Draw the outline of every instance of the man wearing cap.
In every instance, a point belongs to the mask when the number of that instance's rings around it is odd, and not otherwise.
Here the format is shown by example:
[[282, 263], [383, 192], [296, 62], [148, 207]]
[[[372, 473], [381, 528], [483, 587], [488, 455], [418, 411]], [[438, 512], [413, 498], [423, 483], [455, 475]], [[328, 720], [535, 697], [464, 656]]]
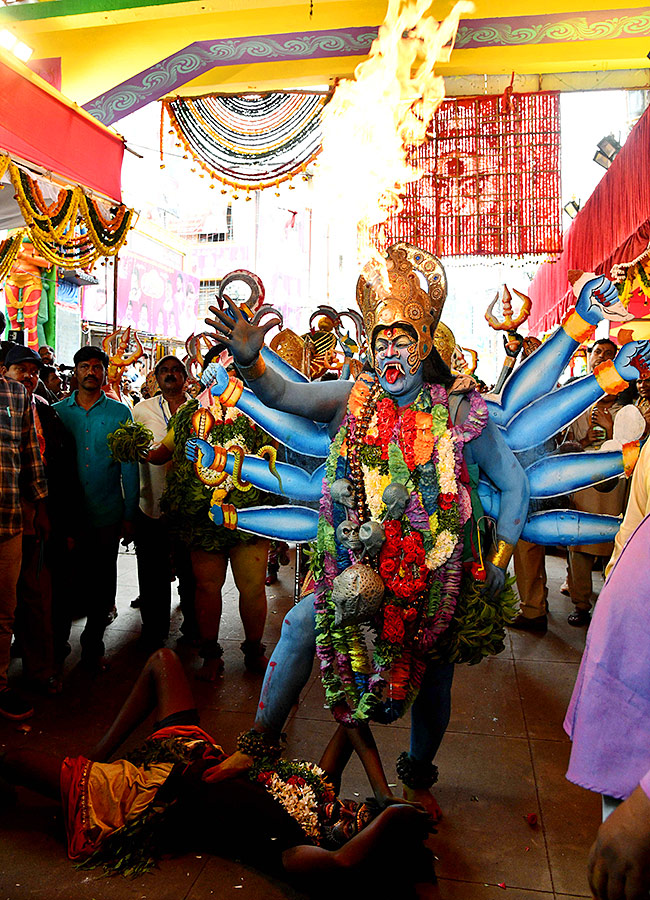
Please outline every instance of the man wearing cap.
[[[79, 505], [78, 483], [74, 461], [74, 444], [55, 410], [35, 392], [43, 366], [41, 357], [33, 349], [15, 344], [5, 358], [6, 377], [22, 384], [31, 400], [34, 423], [48, 488], [46, 505], [50, 526], [49, 539], [44, 543], [34, 531], [34, 504], [22, 500], [23, 515], [22, 565], [18, 583], [15, 631], [16, 640], [22, 654], [24, 677], [38, 688], [54, 694], [60, 690], [60, 680], [55, 676], [54, 635], [61, 618], [54, 606], [66, 601], [67, 537], [71, 535]], [[62, 652], [56, 662], [62, 662], [66, 655]]]
[[31, 705], [6, 684], [16, 604], [16, 589], [21, 567], [23, 518], [21, 499], [34, 503], [33, 525], [35, 533], [44, 539], [49, 531], [49, 524], [44, 504], [47, 488], [30, 400], [24, 387], [0, 374], [0, 716], [15, 720], [25, 719], [34, 713]]
[[[142, 643], [152, 650], [163, 645], [168, 635], [170, 622], [172, 568], [171, 564], [172, 552], [167, 520], [161, 516], [160, 499], [165, 488], [166, 478], [171, 462], [160, 467], [143, 461], [140, 465], [140, 501], [136, 519], [135, 540], [138, 568], [140, 611], [142, 619]], [[144, 424], [152, 431], [155, 441], [162, 441], [166, 435], [169, 420], [189, 397], [183, 390], [187, 375], [186, 367], [175, 355], [166, 355], [157, 362], [154, 371], [160, 393], [137, 404], [134, 409], [134, 419]], [[193, 607], [193, 582], [188, 554], [174, 554], [184, 616], [192, 615]], [[187, 557], [183, 566], [183, 556]]]
[[88, 599], [87, 623], [81, 637], [82, 661], [88, 668], [100, 671], [105, 669], [103, 634], [115, 601], [117, 582], [117, 559], [120, 535], [128, 545], [133, 538], [133, 526], [138, 504], [139, 482], [137, 463], [119, 463], [112, 459], [106, 438], [120, 425], [133, 419], [131, 411], [123, 404], [108, 397], [102, 390], [108, 366], [108, 356], [98, 347], [84, 346], [73, 357], [78, 388], [70, 396], [55, 404], [55, 408], [76, 443], [77, 469], [83, 492], [83, 510], [75, 537], [75, 546], [82, 574], [80, 583]]

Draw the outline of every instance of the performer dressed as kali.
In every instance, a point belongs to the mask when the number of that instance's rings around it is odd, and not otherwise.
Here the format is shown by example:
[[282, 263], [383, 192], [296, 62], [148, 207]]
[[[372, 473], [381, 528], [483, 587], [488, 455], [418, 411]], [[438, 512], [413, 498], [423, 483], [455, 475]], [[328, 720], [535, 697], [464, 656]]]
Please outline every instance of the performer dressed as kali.
[[[454, 379], [433, 344], [446, 292], [445, 272], [436, 258], [404, 242], [389, 249], [387, 263], [391, 289], [383, 292], [361, 276], [356, 290], [369, 341], [369, 363], [355, 382], [299, 383], [285, 379], [260, 356], [265, 334], [276, 322], [260, 326], [248, 321], [232, 302], [228, 313], [212, 308], [217, 335], [230, 349], [244, 378], [264, 406], [257, 419], [265, 429], [281, 411], [325, 424], [332, 443], [324, 471], [316, 550], [311, 563], [311, 591], [288, 614], [264, 682], [254, 730], [267, 743], [280, 735], [285, 719], [310, 675], [314, 652], [318, 651], [328, 701], [338, 721], [363, 728], [369, 720], [392, 722], [412, 706], [411, 751], [400, 756], [398, 768], [408, 798], [434, 803], [428, 791], [437, 774], [432, 762], [448, 723], [453, 664], [436, 653], [437, 642], [453, 621], [461, 587], [464, 535], [472, 517], [472, 491], [480, 469], [501, 493], [495, 543], [484, 559], [485, 597], [493, 597], [503, 588], [507, 564], [525, 521], [528, 502], [527, 477], [488, 416], [486, 405], [469, 378]], [[268, 516], [269, 533], [290, 539], [292, 507], [257, 511]], [[188, 454], [209, 468], [214, 462], [214, 451], [196, 439], [188, 443]], [[369, 774], [377, 795], [384, 790], [371, 764]], [[347, 730], [353, 745], [359, 740], [358, 727]], [[308, 483], [314, 477], [299, 471], [293, 477]], [[213, 506], [212, 517], [220, 525], [221, 511]]]

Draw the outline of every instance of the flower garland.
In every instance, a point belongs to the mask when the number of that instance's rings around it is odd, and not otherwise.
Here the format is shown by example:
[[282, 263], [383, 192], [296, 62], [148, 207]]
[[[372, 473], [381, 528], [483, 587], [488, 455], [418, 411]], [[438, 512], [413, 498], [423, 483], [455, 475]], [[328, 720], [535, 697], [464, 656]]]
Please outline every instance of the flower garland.
[[[401, 411], [389, 395], [379, 394], [375, 376], [366, 373], [358, 379], [350, 397], [347, 414], [331, 448], [326, 467], [313, 572], [315, 581], [317, 644], [326, 696], [336, 718], [349, 725], [369, 718], [389, 722], [402, 715], [417, 694], [431, 649], [453, 616], [461, 582], [462, 531], [471, 514], [467, 475], [463, 459], [463, 444], [479, 435], [488, 419], [485, 403], [477, 392], [469, 393], [470, 411], [462, 425], [450, 424], [447, 390], [439, 385], [425, 385], [413, 405]], [[350, 513], [332, 502], [330, 488], [333, 481], [346, 475], [352, 457], [362, 475], [354, 481], [356, 492], [363, 495], [357, 508], [368, 508], [375, 517], [384, 511], [380, 493], [387, 484], [396, 481], [412, 489], [410, 500], [402, 519], [384, 522], [386, 540], [378, 559], [378, 568], [387, 588], [382, 606], [368, 628], [358, 625], [335, 626], [331, 597], [333, 579], [350, 564], [349, 553], [336, 543], [336, 527]]]
[[122, 247], [133, 224], [134, 211], [116, 203], [110, 218], [104, 216], [95, 200], [87, 195], [81, 187], [61, 188], [57, 197], [51, 204], [47, 204], [43, 197], [38, 181], [12, 162], [9, 157], [0, 157], [0, 178], [8, 170], [15, 193], [16, 201], [25, 220], [30, 240], [41, 255], [50, 262], [60, 266], [89, 266], [101, 256], [107, 257], [116, 255]]

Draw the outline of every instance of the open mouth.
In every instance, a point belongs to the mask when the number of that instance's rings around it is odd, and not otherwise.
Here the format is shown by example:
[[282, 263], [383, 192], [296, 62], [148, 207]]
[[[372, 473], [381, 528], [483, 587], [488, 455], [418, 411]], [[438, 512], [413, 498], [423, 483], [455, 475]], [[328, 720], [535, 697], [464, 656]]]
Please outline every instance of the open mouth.
[[405, 372], [400, 362], [391, 362], [386, 365], [383, 370], [383, 376], [390, 385], [394, 384], [400, 376], [404, 376]]

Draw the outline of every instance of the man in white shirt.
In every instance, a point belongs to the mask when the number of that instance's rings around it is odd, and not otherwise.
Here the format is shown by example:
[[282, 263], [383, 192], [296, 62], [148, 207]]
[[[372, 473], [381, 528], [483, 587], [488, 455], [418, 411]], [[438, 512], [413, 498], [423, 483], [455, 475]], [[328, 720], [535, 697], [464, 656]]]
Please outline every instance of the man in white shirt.
[[[166, 520], [161, 516], [160, 499], [165, 487], [167, 472], [171, 463], [162, 466], [140, 463], [140, 499], [135, 534], [139, 587], [139, 604], [142, 620], [141, 643], [151, 650], [164, 645], [169, 632], [171, 600], [172, 548]], [[165, 437], [169, 420], [188, 398], [183, 389], [187, 376], [185, 366], [176, 356], [168, 355], [159, 360], [154, 370], [160, 393], [135, 405], [133, 412], [134, 419], [144, 424], [152, 431], [155, 442]], [[186, 626], [193, 612], [193, 583], [189, 559], [185, 562], [175, 555], [175, 569], [179, 579], [179, 589]]]

